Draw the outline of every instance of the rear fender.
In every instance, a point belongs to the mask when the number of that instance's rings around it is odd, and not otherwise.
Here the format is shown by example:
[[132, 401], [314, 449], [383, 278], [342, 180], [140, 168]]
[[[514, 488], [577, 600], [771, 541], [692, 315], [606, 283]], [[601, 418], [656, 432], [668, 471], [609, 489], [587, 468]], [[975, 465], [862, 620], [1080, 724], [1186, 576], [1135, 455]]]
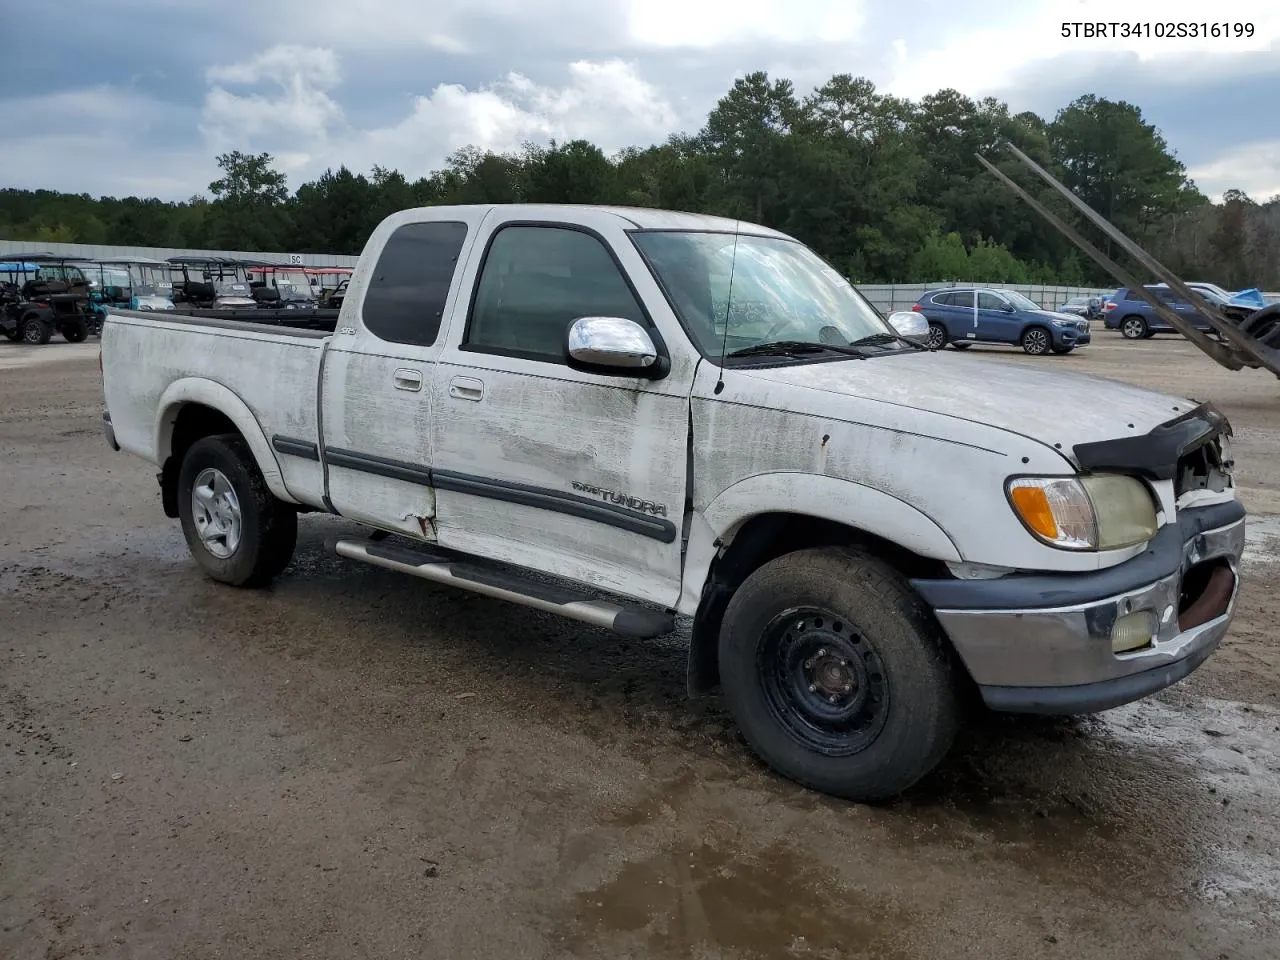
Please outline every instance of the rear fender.
[[155, 449], [158, 464], [163, 464], [172, 452], [173, 429], [179, 412], [183, 406], [194, 403], [203, 405], [219, 412], [231, 420], [248, 444], [267, 485], [274, 496], [288, 503], [299, 502], [286, 489], [279, 465], [262, 429], [251, 410], [240, 398], [224, 385], [202, 378], [185, 378], [174, 382], [163, 393], [159, 406], [160, 411], [155, 428]]

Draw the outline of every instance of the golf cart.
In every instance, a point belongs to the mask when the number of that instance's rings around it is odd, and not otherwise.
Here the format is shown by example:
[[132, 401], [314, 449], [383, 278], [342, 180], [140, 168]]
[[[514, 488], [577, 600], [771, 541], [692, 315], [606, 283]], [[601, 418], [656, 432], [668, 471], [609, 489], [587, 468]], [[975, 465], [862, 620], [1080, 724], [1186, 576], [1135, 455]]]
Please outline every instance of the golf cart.
[[319, 294], [318, 303], [321, 308], [340, 309], [342, 305], [352, 272], [352, 268], [346, 267], [325, 267], [321, 268], [309, 268], [308, 273], [321, 278], [321, 289]]
[[247, 309], [257, 306], [247, 274], [250, 268], [267, 264], [229, 258], [192, 255], [169, 257], [167, 261], [174, 273], [173, 286], [173, 304], [210, 309]]
[[308, 274], [304, 267], [288, 265], [252, 266], [247, 273], [253, 297], [261, 307], [289, 309], [314, 309], [319, 305]]
[[121, 257], [94, 261], [81, 267], [89, 278], [89, 292], [90, 308], [101, 321], [111, 307], [148, 311], [173, 309], [170, 265], [165, 261], [142, 257]]
[[0, 332], [10, 340], [33, 345], [46, 344], [57, 331], [69, 342], [78, 343], [99, 332], [101, 321], [89, 306], [89, 283], [78, 264], [88, 262], [85, 258], [59, 256], [45, 252], [5, 254], [0, 266]]

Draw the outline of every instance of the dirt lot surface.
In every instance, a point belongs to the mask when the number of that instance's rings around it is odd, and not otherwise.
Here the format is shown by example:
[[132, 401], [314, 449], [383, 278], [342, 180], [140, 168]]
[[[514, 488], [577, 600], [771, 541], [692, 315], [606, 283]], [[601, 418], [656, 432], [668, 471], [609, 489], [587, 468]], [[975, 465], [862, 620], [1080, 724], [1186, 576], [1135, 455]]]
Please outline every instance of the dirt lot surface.
[[329, 517], [303, 517], [296, 561], [268, 591], [240, 592], [205, 581], [189, 558], [177, 524], [162, 517], [152, 466], [109, 450], [101, 437], [96, 343], [27, 348], [0, 342], [0, 958], [511, 958], [540, 957], [1087, 958], [1234, 960], [1280, 957], [1280, 522], [1261, 518], [1280, 513], [1280, 382], [1262, 372], [1229, 373], [1173, 338], [1131, 344], [1105, 332], [1073, 356], [1033, 360], [1002, 349], [984, 351], [1003, 360], [1099, 374], [1219, 403], [1234, 421], [1240, 482], [1254, 518], [1239, 616], [1223, 648], [1185, 682], [1143, 703], [1072, 721], [985, 717], [976, 721], [942, 771], [899, 802], [879, 808], [836, 802], [778, 780], [750, 757], [718, 703], [686, 700], [682, 641], [636, 643], [535, 612], [326, 556], [322, 539], [354, 527]]

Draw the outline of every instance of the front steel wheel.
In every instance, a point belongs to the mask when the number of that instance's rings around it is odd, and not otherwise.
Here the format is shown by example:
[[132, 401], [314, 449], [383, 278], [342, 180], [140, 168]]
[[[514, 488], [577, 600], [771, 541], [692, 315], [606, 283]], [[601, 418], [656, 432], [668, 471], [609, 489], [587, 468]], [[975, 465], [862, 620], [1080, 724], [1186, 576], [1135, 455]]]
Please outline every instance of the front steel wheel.
[[758, 651], [758, 675], [773, 719], [804, 747], [829, 757], [852, 756], [871, 745], [884, 727], [890, 706], [886, 672], [874, 647], [839, 615], [823, 607], [799, 607], [782, 612], [765, 627]]
[[849, 547], [829, 547], [789, 553], [760, 567], [741, 584], [725, 610], [717, 650], [726, 702], [748, 744], [767, 765], [792, 780], [833, 795], [864, 802], [900, 794], [932, 771], [949, 749], [958, 730], [960, 709], [959, 672], [930, 612], [896, 570], [868, 553]]

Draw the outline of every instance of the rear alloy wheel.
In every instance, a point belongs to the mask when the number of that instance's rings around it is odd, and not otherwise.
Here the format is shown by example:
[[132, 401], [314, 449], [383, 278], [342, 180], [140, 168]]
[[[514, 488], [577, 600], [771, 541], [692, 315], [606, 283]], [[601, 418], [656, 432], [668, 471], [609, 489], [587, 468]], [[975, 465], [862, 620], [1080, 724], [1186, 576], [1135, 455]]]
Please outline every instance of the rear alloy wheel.
[[929, 328], [928, 345], [931, 350], [940, 350], [944, 348], [948, 339], [948, 335], [945, 327], [940, 324], [929, 322]]
[[1020, 342], [1025, 353], [1035, 356], [1043, 355], [1051, 349], [1051, 341], [1047, 330], [1041, 327], [1031, 327], [1024, 332]]
[[211, 579], [237, 587], [262, 587], [286, 568], [295, 549], [297, 534], [297, 509], [276, 499], [268, 489], [246, 442], [236, 434], [206, 437], [193, 444], [183, 458], [178, 484], [178, 504], [182, 528], [194, 559]]
[[1120, 325], [1120, 331], [1123, 337], [1133, 340], [1146, 338], [1148, 335], [1148, 327], [1145, 319], [1139, 316], [1131, 316], [1123, 319]]

